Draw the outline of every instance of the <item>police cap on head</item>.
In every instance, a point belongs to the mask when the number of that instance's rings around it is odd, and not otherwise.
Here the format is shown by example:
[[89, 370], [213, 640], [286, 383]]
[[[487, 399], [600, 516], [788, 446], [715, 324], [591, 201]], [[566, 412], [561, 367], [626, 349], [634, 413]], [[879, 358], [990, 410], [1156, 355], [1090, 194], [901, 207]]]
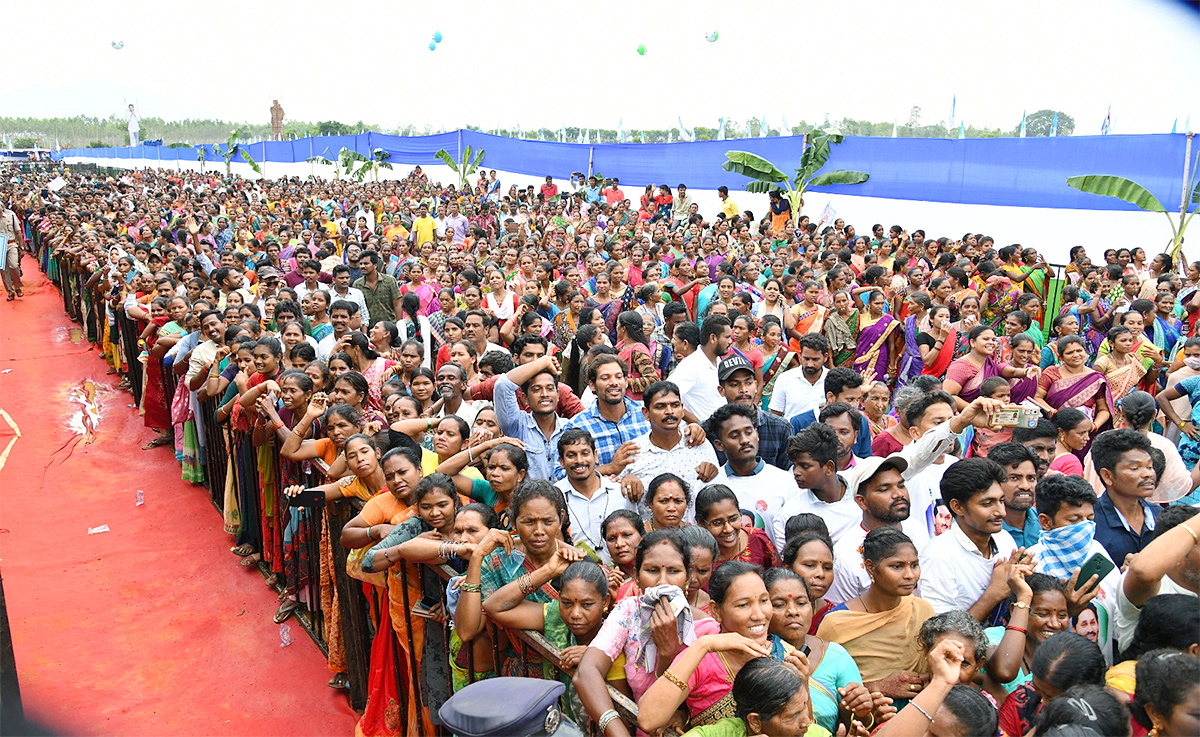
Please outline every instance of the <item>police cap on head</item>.
[[558, 702], [565, 691], [565, 685], [559, 681], [529, 678], [499, 677], [474, 683], [456, 693], [439, 708], [438, 714], [443, 725], [460, 737], [539, 737], [543, 735], [554, 735], [558, 737], [573, 737], [581, 734], [577, 727], [559, 711]]

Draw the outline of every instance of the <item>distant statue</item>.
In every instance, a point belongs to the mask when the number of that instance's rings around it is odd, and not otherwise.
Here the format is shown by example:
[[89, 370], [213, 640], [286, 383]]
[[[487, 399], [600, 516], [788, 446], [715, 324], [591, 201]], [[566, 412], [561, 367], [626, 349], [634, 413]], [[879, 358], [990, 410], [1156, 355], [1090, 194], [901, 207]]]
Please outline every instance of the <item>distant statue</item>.
[[278, 100], [274, 100], [270, 110], [271, 114], [271, 128], [273, 140], [281, 140], [284, 116], [284, 111]]
[[140, 118], [137, 113], [133, 104], [129, 104], [126, 116], [128, 133], [131, 147], [137, 146], [139, 142], [140, 124]]

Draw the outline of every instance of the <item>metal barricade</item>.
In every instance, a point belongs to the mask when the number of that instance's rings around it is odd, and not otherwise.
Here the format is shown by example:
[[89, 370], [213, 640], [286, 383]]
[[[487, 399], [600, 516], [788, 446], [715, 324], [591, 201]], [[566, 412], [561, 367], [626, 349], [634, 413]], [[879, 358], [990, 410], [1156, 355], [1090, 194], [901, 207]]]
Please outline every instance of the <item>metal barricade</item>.
[[339, 609], [341, 629], [349, 682], [351, 707], [359, 712], [366, 707], [372, 642], [375, 635], [370, 614], [371, 606], [363, 588], [368, 585], [346, 574], [346, 565], [349, 551], [337, 542], [344, 526], [361, 511], [364, 504], [360, 499], [342, 499], [326, 505], [327, 528], [332, 552], [334, 581], [336, 593], [336, 604]]
[[212, 503], [220, 512], [224, 513], [224, 497], [228, 463], [229, 463], [228, 438], [226, 427], [216, 421], [216, 413], [218, 406], [218, 399], [210, 397], [199, 401], [199, 416], [196, 420], [202, 424], [205, 441], [204, 467], [205, 471], [205, 484], [210, 493]]

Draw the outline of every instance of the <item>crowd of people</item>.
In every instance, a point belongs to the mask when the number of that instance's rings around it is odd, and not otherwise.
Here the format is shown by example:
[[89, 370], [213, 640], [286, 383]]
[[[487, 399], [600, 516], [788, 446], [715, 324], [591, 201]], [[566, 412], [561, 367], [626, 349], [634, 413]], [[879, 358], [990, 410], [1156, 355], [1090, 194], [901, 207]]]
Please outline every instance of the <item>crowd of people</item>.
[[[609, 737], [669, 730], [698, 737], [812, 735], [1194, 735], [1200, 732], [1200, 470], [1200, 267], [1137, 247], [1108, 250], [1097, 265], [1077, 246], [1065, 268], [1050, 266], [1035, 250], [977, 234], [932, 238], [923, 229], [812, 222], [775, 195], [766, 214], [740, 210], [724, 187], [720, 212], [701, 212], [684, 184], [625, 194], [616, 178], [504, 189], [493, 170], [464, 186], [437, 184], [417, 168], [394, 181], [258, 180], [164, 169], [91, 174], [43, 164], [0, 182], [0, 229], [57, 283], [76, 278], [81, 309], [94, 316], [109, 374], [136, 393], [152, 449], [173, 449], [185, 481], [204, 483], [208, 453], [229, 446], [223, 511], [235, 558], [266, 567], [281, 596], [275, 622], [293, 616], [317, 587], [334, 688], [349, 685], [335, 590], [329, 590], [334, 545], [350, 550], [347, 570], [375, 599], [368, 703], [356, 732], [370, 737], [431, 732], [439, 697], [495, 674], [546, 677], [568, 683], [561, 710]], [[345, 527], [305, 541], [304, 517], [347, 497], [366, 503]], [[517, 653], [516, 630], [538, 631], [558, 652], [553, 659]], [[304, 550], [319, 549], [320, 581], [293, 574]], [[20, 259], [8, 257], [3, 281], [10, 301], [20, 296]]]

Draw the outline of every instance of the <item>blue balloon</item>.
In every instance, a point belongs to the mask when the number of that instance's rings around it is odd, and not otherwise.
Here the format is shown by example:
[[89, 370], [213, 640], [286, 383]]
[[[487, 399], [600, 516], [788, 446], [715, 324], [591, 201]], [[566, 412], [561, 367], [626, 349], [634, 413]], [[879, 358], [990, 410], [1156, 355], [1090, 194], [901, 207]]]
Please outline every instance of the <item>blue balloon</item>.
[[428, 47], [430, 51], [435, 51], [437, 47], [437, 45], [435, 42], [431, 42]]
[[433, 39], [434, 43], [439, 43], [442, 41], [443, 37], [442, 33], [439, 31], [435, 31], [433, 35]]

